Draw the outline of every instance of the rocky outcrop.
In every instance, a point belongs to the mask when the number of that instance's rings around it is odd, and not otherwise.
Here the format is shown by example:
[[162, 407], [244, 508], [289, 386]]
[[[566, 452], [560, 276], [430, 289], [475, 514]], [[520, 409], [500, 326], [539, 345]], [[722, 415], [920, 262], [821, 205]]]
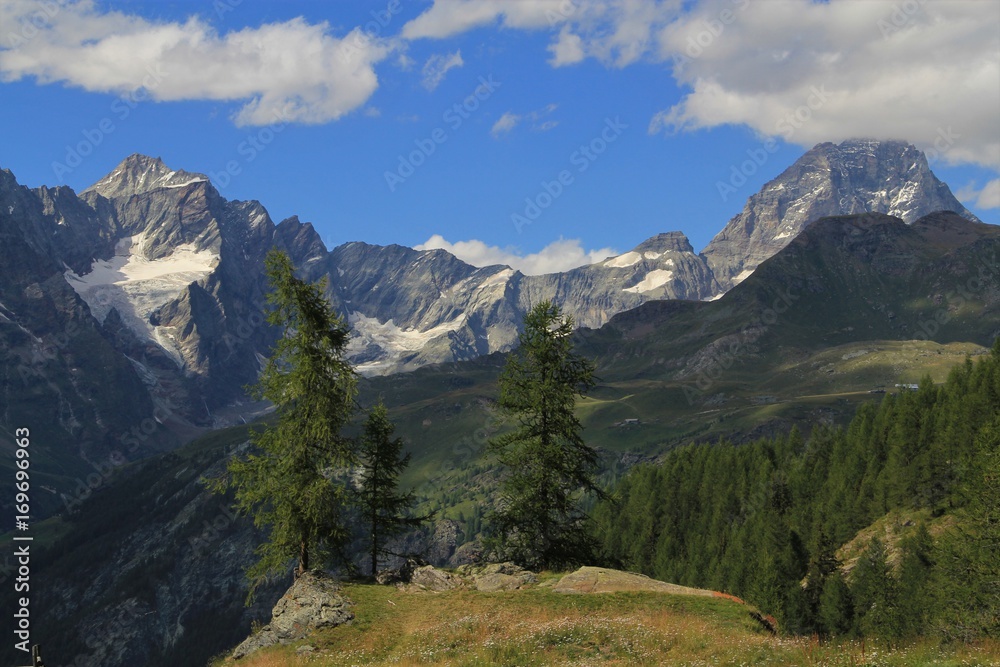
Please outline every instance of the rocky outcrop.
[[483, 566], [462, 566], [457, 569], [457, 573], [469, 579], [476, 590], [483, 592], [491, 592], [515, 590], [539, 583], [536, 573], [527, 570], [511, 562], [494, 563]]
[[397, 568], [388, 568], [377, 573], [376, 578], [376, 582], [381, 585], [405, 584], [410, 582], [414, 572], [419, 568], [429, 565], [426, 561], [419, 557], [415, 556], [409, 556], [402, 565]]
[[427, 590], [440, 592], [453, 589], [462, 586], [462, 580], [452, 574], [428, 565], [417, 568], [412, 574], [410, 580], [410, 589]]
[[410, 558], [401, 568], [389, 570], [379, 573], [377, 580], [379, 584], [395, 584], [407, 590], [416, 591], [424, 590], [441, 592], [458, 588], [470, 588], [483, 592], [491, 592], [515, 590], [538, 583], [537, 575], [511, 562], [460, 566], [453, 572], [448, 572], [423, 563], [418, 559]]
[[320, 571], [309, 571], [298, 577], [293, 585], [279, 600], [273, 609], [270, 623], [243, 641], [232, 653], [233, 659], [240, 659], [261, 648], [304, 638], [314, 630], [335, 627], [349, 622], [355, 618], [351, 608], [351, 601], [342, 595], [339, 583], [332, 576]]

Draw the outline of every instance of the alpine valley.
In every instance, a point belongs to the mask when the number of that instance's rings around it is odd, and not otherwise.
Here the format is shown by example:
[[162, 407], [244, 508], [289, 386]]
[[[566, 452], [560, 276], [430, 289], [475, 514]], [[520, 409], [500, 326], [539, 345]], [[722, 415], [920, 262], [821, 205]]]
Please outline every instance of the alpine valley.
[[[0, 439], [11, 450], [15, 429], [31, 424], [35, 522], [41, 522], [33, 574], [46, 584], [36, 595], [39, 640], [55, 649], [47, 660], [66, 665], [199, 664], [237, 643], [268, 612], [287, 581], [262, 590], [255, 605], [246, 609], [244, 571], [259, 537], [252, 525], [205, 491], [201, 478], [219, 473], [229, 455], [246, 447], [247, 423], [268, 414], [268, 406], [248, 399], [245, 386], [254, 382], [278, 335], [264, 320], [267, 288], [263, 257], [274, 247], [286, 250], [303, 279], [325, 282], [326, 297], [351, 328], [351, 360], [362, 375], [361, 404], [383, 397], [413, 459], [404, 479], [436, 520], [400, 540], [399, 551], [422, 551], [433, 564], [455, 566], [472, 561], [481, 524], [480, 508], [496, 484], [496, 473], [482, 461], [485, 442], [504, 425], [496, 413], [496, 377], [531, 305], [550, 299], [575, 319], [577, 349], [596, 361], [599, 384], [576, 408], [588, 441], [601, 451], [604, 482], [614, 482], [636, 463], [656, 461], [677, 445], [726, 437], [747, 440], [820, 424], [845, 424], [872, 394], [930, 377], [938, 382], [967, 357], [984, 355], [1000, 331], [1000, 228], [978, 221], [932, 173], [922, 152], [903, 142], [861, 139], [817, 145], [762, 188], [700, 253], [680, 231], [659, 231], [625, 254], [561, 273], [529, 276], [505, 266], [474, 267], [446, 252], [353, 242], [328, 250], [312, 226], [293, 217], [276, 224], [259, 202], [226, 201], [204, 175], [171, 169], [159, 159], [134, 154], [81, 194], [66, 187], [27, 189], [7, 169], [0, 173]], [[14, 520], [9, 497], [2, 499], [5, 523]], [[12, 474], [12, 457], [5, 457], [2, 474]]]

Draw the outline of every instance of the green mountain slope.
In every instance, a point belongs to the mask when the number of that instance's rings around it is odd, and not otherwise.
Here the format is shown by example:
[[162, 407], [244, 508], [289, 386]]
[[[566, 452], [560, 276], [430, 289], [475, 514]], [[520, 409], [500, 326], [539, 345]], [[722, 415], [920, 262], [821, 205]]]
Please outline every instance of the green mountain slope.
[[[873, 389], [917, 382], [925, 372], [942, 382], [949, 368], [966, 355], [983, 353], [1000, 330], [1000, 264], [997, 260], [1000, 229], [941, 212], [910, 225], [882, 214], [821, 219], [724, 297], [712, 302], [656, 301], [619, 315], [599, 330], [583, 330], [578, 336], [579, 350], [597, 360], [600, 385], [579, 407], [589, 441], [611, 452], [653, 457], [681, 441], [763, 430], [787, 430], [795, 419], [844, 422]], [[489, 433], [499, 427], [490, 413], [494, 382], [503, 357], [493, 356], [465, 363], [436, 366], [398, 377], [373, 379], [368, 384], [368, 393], [383, 395], [413, 447], [415, 459], [437, 465], [478, 452]]]

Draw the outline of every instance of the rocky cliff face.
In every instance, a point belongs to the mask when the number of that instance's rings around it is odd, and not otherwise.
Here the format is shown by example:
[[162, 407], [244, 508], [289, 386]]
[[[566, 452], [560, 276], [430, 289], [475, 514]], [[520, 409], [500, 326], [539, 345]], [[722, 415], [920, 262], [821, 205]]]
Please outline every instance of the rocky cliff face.
[[579, 326], [594, 328], [602, 326], [614, 315], [651, 300], [670, 299], [702, 300], [709, 297], [719, 289], [704, 256], [695, 253], [688, 239], [680, 232], [668, 232], [654, 236], [624, 254], [560, 274], [526, 277], [521, 306], [526, 310], [539, 301], [549, 299], [561, 305], [568, 314], [572, 315]]
[[896, 216], [908, 223], [935, 211], [951, 210], [974, 222], [978, 220], [952, 194], [948, 187], [931, 172], [923, 153], [906, 142], [856, 139], [839, 144], [825, 143], [817, 145], [748, 200], [742, 212], [731, 220], [703, 251], [722, 291], [726, 291], [746, 278], [765, 260], [787, 245], [811, 222], [822, 217], [872, 212]]
[[462, 360], [512, 348], [515, 344], [524, 314], [543, 299], [559, 304], [582, 327], [597, 328], [614, 315], [652, 299], [675, 298], [699, 299], [709, 297], [717, 288], [704, 258], [695, 254], [687, 238], [678, 231], [652, 237], [630, 252], [562, 273], [528, 277], [506, 266], [472, 267], [442, 250], [417, 251], [399, 246], [374, 246], [362, 243], [350, 243], [332, 250], [325, 268], [332, 300], [350, 321], [355, 334], [351, 354], [362, 372], [376, 374], [412, 369], [429, 363]]
[[[153, 406], [141, 378], [130, 359], [119, 352], [101, 322], [92, 317], [88, 305], [62, 277], [66, 266], [82, 268], [87, 254], [107, 252], [115, 243], [95, 211], [80, 203], [67, 188], [31, 190], [17, 184], [9, 170], [0, 173], [0, 404], [0, 425], [6, 433], [28, 426], [33, 442], [56, 458], [53, 473], [74, 474], [89, 463], [103, 462], [119, 446], [112, 434], [121, 434], [152, 415]], [[45, 514], [61, 504], [54, 493], [43, 493], [33, 497], [33, 509]], [[5, 530], [14, 517], [9, 512], [2, 525]], [[151, 440], [144, 449], [148, 453], [155, 443]], [[3, 499], [5, 509], [13, 498]]]

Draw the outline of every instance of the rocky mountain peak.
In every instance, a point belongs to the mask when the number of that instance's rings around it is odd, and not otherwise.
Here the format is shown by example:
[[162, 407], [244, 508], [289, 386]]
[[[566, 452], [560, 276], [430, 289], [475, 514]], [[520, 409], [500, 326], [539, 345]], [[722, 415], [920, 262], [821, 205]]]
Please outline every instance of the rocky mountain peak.
[[748, 277], [760, 263], [786, 246], [812, 221], [823, 217], [872, 213], [881, 213], [897, 217], [908, 224], [935, 211], [950, 210], [972, 221], [979, 221], [954, 196], [946, 184], [939, 180], [930, 169], [925, 155], [913, 145], [899, 140], [851, 139], [838, 144], [822, 143], [809, 150], [791, 166], [749, 198], [741, 213], [734, 217], [703, 251], [723, 292]]
[[693, 253], [694, 249], [686, 235], [679, 231], [672, 231], [658, 234], [644, 241], [633, 249], [634, 252], [688, 252]]
[[126, 158], [109, 174], [82, 192], [95, 192], [107, 198], [124, 197], [146, 193], [163, 188], [178, 188], [197, 183], [209, 181], [208, 177], [202, 174], [170, 169], [159, 157], [151, 157], [140, 154], [133, 154]]

